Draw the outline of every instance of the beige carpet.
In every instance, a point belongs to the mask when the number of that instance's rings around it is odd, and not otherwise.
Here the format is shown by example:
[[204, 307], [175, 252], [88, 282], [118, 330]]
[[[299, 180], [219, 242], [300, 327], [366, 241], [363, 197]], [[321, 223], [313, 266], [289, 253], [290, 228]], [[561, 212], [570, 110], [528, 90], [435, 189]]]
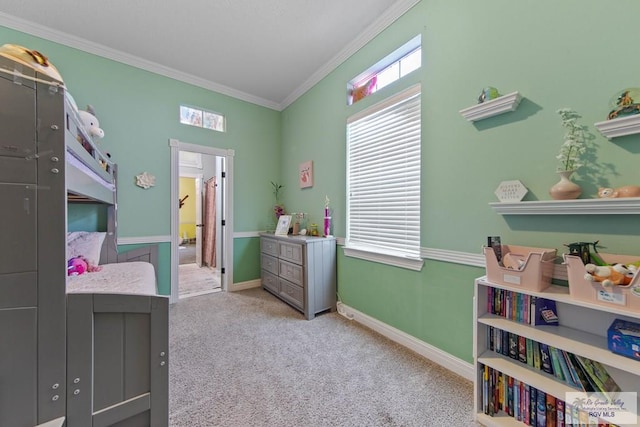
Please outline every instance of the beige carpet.
[[474, 426], [472, 409], [473, 403], [472, 383], [370, 330], [333, 312], [323, 314], [310, 321], [304, 320], [303, 315], [260, 288], [231, 293], [221, 292], [180, 300], [170, 308], [170, 427], [304, 427], [347, 426], [461, 427]]
[[196, 264], [181, 264], [179, 267], [179, 296], [182, 297], [195, 295], [221, 288], [220, 275], [219, 270], [206, 267], [199, 268]]

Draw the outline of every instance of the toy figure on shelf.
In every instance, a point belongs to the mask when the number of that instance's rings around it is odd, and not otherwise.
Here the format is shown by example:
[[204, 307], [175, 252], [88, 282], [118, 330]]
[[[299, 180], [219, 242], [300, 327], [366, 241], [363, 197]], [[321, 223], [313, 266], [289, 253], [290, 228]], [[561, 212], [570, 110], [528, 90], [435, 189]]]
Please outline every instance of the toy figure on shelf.
[[585, 269], [587, 272], [584, 277], [588, 282], [600, 282], [603, 287], [622, 286], [626, 286], [630, 284], [634, 276], [637, 271], [637, 267], [630, 265], [616, 264], [609, 266], [597, 266], [594, 264], [586, 264]]
[[498, 91], [495, 87], [487, 87], [482, 90], [482, 91], [478, 98], [478, 103], [482, 103], [486, 101], [492, 100], [498, 98], [500, 95]]
[[613, 99], [615, 99], [612, 103], [614, 108], [608, 115], [607, 119], [609, 120], [624, 116], [639, 114], [640, 112], [640, 104], [636, 100], [640, 101], [640, 88], [630, 88], [622, 91]]

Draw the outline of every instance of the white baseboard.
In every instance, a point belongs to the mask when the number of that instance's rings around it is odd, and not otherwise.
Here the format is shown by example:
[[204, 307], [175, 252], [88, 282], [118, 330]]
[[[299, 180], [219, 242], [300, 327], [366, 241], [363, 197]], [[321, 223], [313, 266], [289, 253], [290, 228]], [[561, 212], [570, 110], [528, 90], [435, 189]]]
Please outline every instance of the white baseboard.
[[410, 335], [342, 303], [343, 302], [337, 302], [337, 309], [340, 314], [349, 319], [357, 322], [379, 333], [397, 343], [436, 363], [458, 375], [470, 381], [474, 380], [475, 373], [473, 365]]
[[242, 282], [231, 284], [228, 290], [228, 291], [232, 292], [245, 290], [248, 289], [256, 288], [261, 286], [261, 279], [257, 279], [253, 280]]

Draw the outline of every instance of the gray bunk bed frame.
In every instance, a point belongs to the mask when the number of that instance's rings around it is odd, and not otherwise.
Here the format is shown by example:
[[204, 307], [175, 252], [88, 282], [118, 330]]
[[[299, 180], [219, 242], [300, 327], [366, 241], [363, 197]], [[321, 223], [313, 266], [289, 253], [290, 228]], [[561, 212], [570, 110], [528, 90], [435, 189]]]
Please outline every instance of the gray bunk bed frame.
[[[168, 297], [159, 296], [114, 294], [102, 293], [67, 294], [67, 402], [66, 427], [107, 426], [168, 426]], [[117, 166], [98, 150], [81, 126], [78, 115], [66, 98], [66, 178], [68, 203], [103, 203], [107, 211], [107, 228], [100, 259], [101, 264], [141, 261], [152, 263], [157, 276], [158, 266], [158, 245], [149, 245], [119, 254], [117, 247]]]

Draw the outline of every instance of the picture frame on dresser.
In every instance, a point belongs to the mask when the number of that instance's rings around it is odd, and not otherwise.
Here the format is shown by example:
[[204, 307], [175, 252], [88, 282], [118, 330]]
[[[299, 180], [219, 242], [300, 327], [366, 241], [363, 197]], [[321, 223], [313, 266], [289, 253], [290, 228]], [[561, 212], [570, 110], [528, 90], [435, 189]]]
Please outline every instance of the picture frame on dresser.
[[288, 233], [292, 217], [291, 215], [281, 215], [278, 219], [278, 223], [276, 227], [276, 229], [274, 233], [276, 235], [282, 235], [286, 236]]

